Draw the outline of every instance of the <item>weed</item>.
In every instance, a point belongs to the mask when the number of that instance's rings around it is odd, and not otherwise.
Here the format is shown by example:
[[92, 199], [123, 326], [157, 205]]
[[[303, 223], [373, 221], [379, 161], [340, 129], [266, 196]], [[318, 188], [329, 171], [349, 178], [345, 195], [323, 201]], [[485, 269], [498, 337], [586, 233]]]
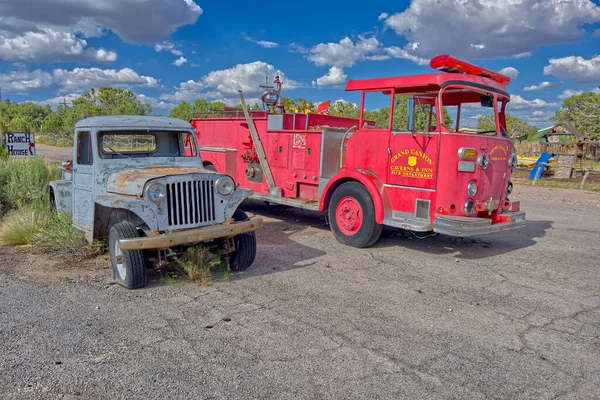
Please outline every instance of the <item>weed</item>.
[[229, 274], [228, 268], [221, 255], [212, 253], [209, 249], [202, 245], [198, 245], [189, 248], [181, 257], [176, 259], [177, 264], [179, 268], [187, 277], [190, 282], [199, 282], [204, 286], [208, 286], [216, 280], [229, 280]]
[[167, 285], [172, 286], [176, 285], [178, 282], [179, 275], [174, 273], [166, 273], [168, 274], [162, 276], [161, 279], [162, 282]]
[[60, 172], [55, 166], [47, 163], [41, 157], [34, 157], [32, 158], [11, 158], [4, 160], [0, 160], [0, 213], [23, 206], [34, 205], [48, 205], [49, 201], [49, 193], [48, 184], [51, 180], [58, 179]]
[[82, 232], [72, 226], [72, 222], [70, 217], [63, 213], [52, 213], [52, 218], [49, 219], [44, 229], [35, 233], [32, 243], [34, 250], [47, 254], [53, 254], [57, 255], [61, 258], [69, 260], [80, 260], [92, 254], [94, 248], [88, 244]]
[[29, 207], [20, 208], [9, 213], [4, 219], [0, 229], [0, 245], [30, 245], [34, 243], [36, 235], [43, 231], [45, 227], [48, 223], [51, 217], [51, 213], [38, 207]]

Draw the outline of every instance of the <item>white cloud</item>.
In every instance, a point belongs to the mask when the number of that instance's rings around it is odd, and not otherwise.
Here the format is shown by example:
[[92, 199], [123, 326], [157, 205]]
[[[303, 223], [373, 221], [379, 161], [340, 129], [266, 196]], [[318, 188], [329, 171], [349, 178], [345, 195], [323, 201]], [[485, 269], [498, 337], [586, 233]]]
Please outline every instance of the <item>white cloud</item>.
[[497, 72], [499, 72], [499, 73], [507, 76], [514, 80], [515, 79], [517, 78], [519, 74], [519, 70], [513, 67], [506, 67]]
[[174, 44], [170, 42], [162, 42], [164, 43], [154, 45], [154, 48], [156, 52], [167, 51], [171, 52], [173, 55], [178, 56], [183, 56], [184, 53], [180, 50], [176, 48]]
[[336, 67], [335, 66], [330, 68], [327, 74], [317, 79], [315, 83], [317, 87], [337, 86], [341, 85], [347, 81], [347, 76], [342, 68]]
[[176, 103], [166, 101], [153, 97], [142, 94], [138, 94], [137, 96], [136, 94], [137, 99], [143, 103], [149, 103], [153, 110], [154, 109], [169, 109], [175, 107]]
[[107, 31], [111, 31], [127, 42], [134, 43], [149, 43], [164, 41], [179, 27], [195, 23], [202, 13], [202, 9], [192, 0], [79, 0], [75, 1], [57, 0], [3, 0], [0, 4], [0, 58], [8, 60], [47, 61], [74, 59], [84, 59], [102, 61], [114, 61], [116, 55], [115, 51], [100, 50], [87, 47], [86, 38], [102, 36]]
[[355, 44], [352, 39], [345, 37], [337, 43], [322, 43], [315, 46], [308, 51], [307, 58], [318, 66], [333, 66], [341, 68], [346, 67], [352, 67], [357, 61], [366, 59], [369, 56], [373, 56], [379, 54], [382, 49], [381, 44], [376, 37], [367, 38], [363, 36], [359, 36]]
[[545, 81], [543, 82], [542, 82], [538, 85], [534, 85], [528, 86], [524, 88], [524, 91], [533, 91], [542, 90], [548, 88], [554, 87], [558, 85], [559, 84], [551, 82]]
[[46, 104], [50, 105], [52, 109], [56, 110], [59, 105], [65, 104], [70, 106], [74, 100], [81, 96], [81, 94], [75, 93], [71, 93], [63, 96], [59, 96], [45, 100], [41, 101], [32, 101], [32, 102], [40, 105], [44, 105]]
[[584, 93], [584, 91], [582, 90], [576, 90], [568, 89], [566, 90], [565, 90], [559, 95], [558, 96], [559, 99], [564, 99], [577, 95]]
[[[413, 0], [405, 10], [389, 16], [385, 21], [385, 26], [392, 29], [399, 35], [404, 36], [409, 43], [404, 49], [413, 55], [424, 58], [430, 58], [436, 55], [449, 53], [461, 57], [473, 58], [522, 57], [543, 45], [573, 42], [583, 37], [581, 26], [600, 21], [600, 7], [590, 0], [512, 0], [508, 1], [486, 0]], [[436, 35], [436, 29], [441, 30]], [[477, 42], [472, 41], [477, 37]]]
[[188, 62], [188, 60], [182, 56], [173, 62], [173, 65], [180, 67], [187, 62]]
[[395, 58], [402, 59], [406, 59], [414, 62], [420, 65], [429, 65], [429, 60], [412, 55], [406, 50], [395, 46], [391, 47], [385, 49], [385, 51], [391, 56]]
[[0, 74], [0, 88], [6, 93], [24, 93], [32, 90], [48, 88], [53, 82], [53, 78], [51, 74], [38, 69], [31, 72], [20, 70], [12, 71], [6, 74]]
[[[566, 89], [568, 90], [564, 90], [558, 97], [560, 99], [564, 99], [577, 95], [581, 94], [586, 92], [583, 90], [578, 90]], [[589, 92], [600, 94], [600, 87], [599, 89], [598, 87], [594, 89]]]
[[274, 48], [279, 47], [279, 43], [269, 41], [252, 39], [254, 38], [251, 37], [246, 35], [244, 35], [245, 40], [255, 43], [265, 48]]
[[158, 79], [152, 77], [139, 75], [138, 73], [130, 68], [124, 68], [120, 70], [111, 69], [89, 68], [76, 68], [70, 71], [63, 69], [55, 69], [53, 72], [55, 82], [61, 86], [61, 91], [70, 91], [85, 90], [102, 86], [110, 86], [129, 87], [136, 86], [150, 88], [156, 88], [160, 87], [160, 83]]
[[389, 18], [389, 14], [385, 12], [383, 13], [382, 13], [378, 16], [378, 20], [380, 21], [385, 20], [388, 18]]
[[600, 80], [600, 54], [589, 59], [585, 59], [580, 56], [572, 56], [561, 58], [553, 58], [549, 60], [549, 65], [544, 68], [544, 75], [552, 75], [559, 78], [572, 79], [577, 83], [590, 84], [588, 83], [597, 84]]
[[88, 48], [86, 40], [78, 37], [70, 32], [62, 30], [49, 28], [46, 28], [35, 32], [26, 32], [22, 35], [9, 37], [0, 30], [0, 59], [30, 61], [51, 61], [65, 59], [76, 59], [111, 62], [116, 61], [117, 57], [117, 52], [102, 49]]
[[160, 96], [161, 99], [179, 102], [183, 100], [188, 101], [194, 100], [200, 98], [211, 98], [223, 101], [227, 100], [236, 104], [235, 99], [239, 102], [238, 94], [238, 90], [243, 90], [245, 95], [260, 95], [265, 90], [259, 87], [264, 84], [264, 79], [267, 75], [271, 80], [276, 76], [280, 76], [284, 90], [290, 90], [301, 86], [301, 84], [293, 80], [286, 78], [284, 73], [273, 66], [261, 61], [258, 61], [246, 64], [240, 64], [228, 69], [213, 71], [208, 74], [198, 81], [191, 80], [181, 83], [175, 87], [173, 93], [167, 93]]
[[540, 99], [528, 100], [525, 99], [519, 95], [511, 95], [510, 100], [507, 107], [509, 113], [511, 109], [517, 110], [542, 109], [549, 107], [554, 107], [558, 105], [555, 103], [549, 103], [544, 100]]

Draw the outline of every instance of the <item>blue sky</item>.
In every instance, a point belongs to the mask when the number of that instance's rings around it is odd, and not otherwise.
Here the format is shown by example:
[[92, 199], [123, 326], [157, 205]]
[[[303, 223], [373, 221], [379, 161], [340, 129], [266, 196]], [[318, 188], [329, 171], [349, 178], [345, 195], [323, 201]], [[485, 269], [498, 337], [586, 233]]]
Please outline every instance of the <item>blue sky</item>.
[[268, 74], [271, 81], [276, 74], [283, 75], [285, 96], [302, 97], [315, 102], [341, 99], [358, 102], [358, 94], [344, 91], [345, 80], [431, 72], [427, 60], [438, 54], [448, 53], [509, 74], [514, 79], [509, 88], [513, 98], [508, 111], [539, 127], [546, 126], [565, 96], [596, 89], [600, 82], [600, 6], [593, 0], [515, 0], [507, 3], [494, 0], [431, 0], [359, 2], [355, 0], [301, 3], [209, 2], [185, 0], [3, 0], [0, 6], [0, 85], [4, 97], [16, 101], [30, 100], [55, 106], [59, 101], [68, 101], [89, 88], [110, 85], [129, 88], [153, 105], [153, 112], [165, 114], [179, 101], [200, 98], [237, 103], [236, 90], [241, 87], [251, 100], [262, 94], [259, 86]]

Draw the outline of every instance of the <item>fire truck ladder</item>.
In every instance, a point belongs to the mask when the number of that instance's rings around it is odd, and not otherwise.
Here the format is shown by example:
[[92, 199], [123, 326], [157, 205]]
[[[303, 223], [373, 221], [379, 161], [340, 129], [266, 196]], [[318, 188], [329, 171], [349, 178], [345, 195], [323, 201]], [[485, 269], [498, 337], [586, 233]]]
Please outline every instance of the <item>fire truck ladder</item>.
[[281, 197], [281, 188], [276, 187], [272, 173], [261, 141], [257, 130], [252, 118], [249, 113], [243, 94], [242, 90], [238, 90], [242, 107], [256, 151], [258, 155], [260, 165], [267, 181], [270, 195], [276, 197]]

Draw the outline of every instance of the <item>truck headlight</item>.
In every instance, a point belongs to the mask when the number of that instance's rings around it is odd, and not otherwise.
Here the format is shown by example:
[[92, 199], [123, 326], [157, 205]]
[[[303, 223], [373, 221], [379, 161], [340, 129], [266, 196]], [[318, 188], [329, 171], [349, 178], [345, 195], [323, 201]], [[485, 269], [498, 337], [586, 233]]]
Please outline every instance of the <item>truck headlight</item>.
[[513, 192], [513, 183], [509, 180], [507, 184], [506, 190], [506, 194], [509, 195]]
[[511, 157], [510, 157], [508, 162], [509, 164], [509, 168], [512, 170], [516, 169], [518, 164], [518, 161], [517, 156], [515, 152], [512, 152]]
[[477, 193], [478, 189], [477, 184], [475, 180], [471, 180], [473, 181], [470, 181], [467, 187], [468, 196], [470, 197], [474, 197]]
[[472, 215], [476, 213], [476, 206], [474, 201], [470, 199], [468, 200], [467, 200], [464, 206], [464, 210], [466, 215], [468, 216]]
[[162, 202], [165, 199], [166, 195], [166, 188], [161, 184], [157, 183], [153, 183], [148, 186], [146, 190], [146, 194], [148, 198], [151, 202], [158, 203]]
[[487, 169], [487, 168], [489, 164], [489, 158], [488, 154], [484, 153], [478, 156], [477, 161], [478, 166], [483, 169]]
[[232, 178], [228, 176], [225, 176], [218, 179], [215, 184], [217, 192], [222, 196], [226, 196], [230, 195], [233, 191], [235, 187], [235, 186], [234, 182]]

